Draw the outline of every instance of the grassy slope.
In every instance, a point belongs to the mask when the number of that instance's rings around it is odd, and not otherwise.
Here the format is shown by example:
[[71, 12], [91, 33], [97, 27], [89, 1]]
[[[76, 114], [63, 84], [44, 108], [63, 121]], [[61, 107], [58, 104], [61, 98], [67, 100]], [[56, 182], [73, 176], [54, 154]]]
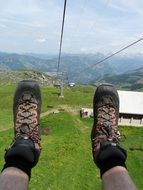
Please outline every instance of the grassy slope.
[[81, 106], [86, 106], [91, 107], [92, 103], [92, 99], [94, 92], [94, 88], [90, 86], [79, 86], [71, 89], [69, 88], [65, 88], [64, 90], [65, 98], [59, 98], [60, 89], [47, 87], [43, 88], [42, 88], [43, 106], [43, 111], [47, 110], [48, 105], [49, 106], [58, 107], [60, 105], [66, 105], [74, 107], [78, 107], [81, 108]]
[[[92, 120], [82, 120], [78, 117], [80, 116], [72, 115], [69, 113], [62, 113], [55, 115], [51, 115], [48, 117], [42, 119], [42, 127], [44, 128], [48, 127], [50, 129], [48, 136], [43, 135], [42, 139], [43, 145], [43, 149], [40, 162], [37, 168], [33, 172], [33, 180], [31, 181], [30, 188], [34, 190], [38, 181], [42, 181], [36, 189], [38, 190], [40, 188], [44, 190], [45, 189], [60, 190], [66, 189], [73, 190], [79, 190], [83, 189], [88, 190], [100, 189], [100, 184], [99, 173], [98, 169], [94, 165], [92, 159], [91, 153], [90, 134], [92, 124]], [[121, 143], [124, 148], [128, 151], [128, 155], [127, 166], [130, 174], [137, 186], [139, 190], [141, 190], [143, 186], [142, 178], [143, 168], [142, 170], [143, 154], [143, 146], [142, 148], [143, 141], [142, 136], [143, 132], [143, 128], [138, 128], [120, 127], [120, 131], [126, 136], [126, 140]]]
[[12, 113], [12, 100], [14, 92], [15, 86], [0, 86], [0, 130], [8, 128], [12, 126], [12, 118], [13, 120]]
[[[42, 128], [49, 128], [49, 132], [48, 136], [43, 134], [42, 137], [42, 146], [43, 148], [40, 160], [37, 166], [33, 169], [32, 176], [29, 189], [34, 190], [43, 190], [47, 189], [52, 190], [61, 190], [65, 189], [70, 190], [82, 190], [80, 189], [89, 190], [100, 189], [100, 182], [99, 173], [98, 169], [94, 165], [92, 159], [91, 152], [90, 135], [92, 120], [82, 120], [77, 116], [70, 113], [62, 112], [64, 113], [50, 115], [41, 119]], [[122, 146], [126, 148], [128, 152], [128, 158], [127, 163], [128, 169], [130, 174], [137, 186], [137, 190], [142, 190], [143, 185], [142, 178], [143, 168], [142, 170], [143, 155], [143, 151], [142, 147], [143, 141], [142, 136], [143, 132], [143, 128], [133, 128], [123, 127], [119, 129], [126, 136], [126, 140], [122, 142]], [[12, 129], [0, 133], [0, 155], [2, 159], [5, 147], [8, 146], [11, 141], [13, 134]], [[2, 169], [3, 161], [1, 158], [0, 162], [0, 166]]]
[[[91, 151], [89, 137], [89, 132], [88, 134], [89, 128], [85, 125], [83, 126], [82, 122], [75, 116], [71, 115], [67, 113], [61, 113], [57, 115], [52, 115], [42, 120], [42, 127], [50, 127], [50, 134], [47, 136], [43, 136], [42, 139], [43, 149], [40, 162], [38, 167], [33, 171], [33, 181], [31, 181], [30, 188], [34, 189], [38, 181], [42, 181], [40, 185], [40, 189], [51, 189], [56, 190], [65, 189], [69, 190], [92, 189], [98, 189], [99, 185], [99, 178], [93, 177], [94, 176], [98, 176], [98, 171], [93, 169], [94, 166], [92, 160], [91, 155]], [[35, 177], [38, 176], [38, 178]]]
[[[48, 136], [42, 134], [42, 142], [43, 148], [41, 156], [39, 163], [36, 168], [33, 169], [32, 179], [31, 180], [29, 189], [34, 190], [61, 190], [65, 189], [74, 190], [79, 190], [83, 189], [88, 190], [100, 189], [100, 184], [99, 173], [98, 169], [94, 166], [91, 155], [90, 134], [92, 122], [91, 120], [81, 120], [78, 115], [74, 115], [70, 113], [63, 112], [59, 114], [52, 114], [49, 116], [41, 119], [42, 128], [48, 128], [49, 132]], [[127, 164], [130, 174], [134, 180], [137, 185], [138, 189], [141, 190], [143, 186], [142, 178], [143, 172], [142, 166], [143, 160], [143, 147], [142, 149], [143, 140], [142, 136], [143, 132], [143, 128], [132, 128], [124, 127], [120, 128], [122, 132], [127, 138], [122, 144], [128, 151], [128, 159]], [[75, 107], [78, 102], [78, 107], [83, 106], [90, 106], [92, 101], [93, 92], [93, 88], [86, 88], [81, 86], [74, 89], [74, 92], [68, 89], [67, 88], [65, 92], [66, 96], [65, 99], [58, 99], [58, 90], [53, 88], [42, 88], [43, 106], [43, 111], [47, 110], [49, 105], [55, 107], [58, 105], [67, 105]], [[0, 101], [1, 107], [0, 116], [0, 130], [5, 126], [5, 128], [12, 125], [10, 108], [12, 105], [12, 101], [11, 99], [13, 95], [14, 87], [0, 87]], [[0, 155], [3, 159], [4, 151], [5, 147], [9, 145], [13, 136], [13, 131], [11, 129], [6, 131], [0, 132]], [[1, 169], [3, 165], [3, 161], [1, 158], [0, 163]]]

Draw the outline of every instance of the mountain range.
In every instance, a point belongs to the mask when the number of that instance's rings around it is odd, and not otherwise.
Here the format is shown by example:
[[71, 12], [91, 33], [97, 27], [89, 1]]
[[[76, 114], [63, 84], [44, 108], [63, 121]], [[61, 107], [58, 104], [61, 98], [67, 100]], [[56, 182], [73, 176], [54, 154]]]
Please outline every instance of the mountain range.
[[127, 72], [123, 74], [118, 75], [114, 75], [106, 74], [103, 78], [98, 80], [97, 82], [96, 80], [96, 84], [101, 83], [111, 83], [117, 87], [118, 89], [122, 89], [136, 91], [143, 91], [143, 67], [140, 68], [132, 71]]
[[[61, 59], [60, 66], [60, 70], [59, 68], [60, 73], [64, 73], [67, 77], [70, 82], [88, 83], [93, 84], [101, 82], [108, 82], [116, 84], [117, 86], [121, 86], [125, 88], [130, 88], [135, 89], [143, 83], [142, 80], [143, 74], [142, 76], [143, 70], [143, 54], [125, 55], [120, 55], [112, 57], [112, 58], [98, 64], [97, 63], [104, 59], [107, 55], [99, 53], [94, 54], [62, 54]], [[22, 54], [10, 53], [0, 52], [0, 70], [10, 70], [31, 69], [40, 72], [47, 72], [52, 75], [52, 73], [57, 71], [58, 56], [54, 55], [32, 54]]]

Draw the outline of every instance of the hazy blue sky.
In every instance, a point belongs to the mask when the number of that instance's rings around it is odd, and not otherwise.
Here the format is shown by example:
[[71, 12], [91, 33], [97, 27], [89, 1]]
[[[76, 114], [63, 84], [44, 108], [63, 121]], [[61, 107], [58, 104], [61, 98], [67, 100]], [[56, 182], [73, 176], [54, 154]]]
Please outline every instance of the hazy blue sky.
[[[117, 50], [125, 46], [142, 37], [143, 37], [143, 0], [67, 0], [67, 7], [65, 25], [63, 45], [63, 52], [72, 53], [93, 53], [98, 52], [109, 53]], [[0, 51], [24, 53], [22, 52], [47, 53], [57, 53], [59, 48], [59, 43], [61, 27], [62, 13], [64, 0], [0, 0]], [[142, 42], [126, 51], [128, 53], [136, 52], [143, 53], [143, 42]]]

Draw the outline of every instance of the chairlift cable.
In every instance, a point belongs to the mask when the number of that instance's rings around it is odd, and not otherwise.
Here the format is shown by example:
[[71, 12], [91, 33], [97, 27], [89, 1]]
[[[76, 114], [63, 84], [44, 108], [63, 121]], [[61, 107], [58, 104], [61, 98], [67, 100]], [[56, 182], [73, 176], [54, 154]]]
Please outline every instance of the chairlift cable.
[[86, 68], [72, 76], [72, 78], [77, 78], [75, 79], [79, 78], [81, 73], [83, 73], [93, 67], [94, 67], [103, 62], [106, 60], [107, 60], [116, 55], [123, 51], [136, 44], [143, 40], [143, 38], [141, 38], [128, 45], [114, 53], [104, 58], [99, 61], [98, 61], [92, 65]]
[[57, 72], [57, 77], [58, 75], [60, 66], [61, 56], [62, 47], [63, 35], [64, 30], [65, 16], [66, 10], [67, 0], [65, 0], [64, 3], [63, 17], [62, 22], [61, 34], [60, 41], [59, 54], [58, 59]]

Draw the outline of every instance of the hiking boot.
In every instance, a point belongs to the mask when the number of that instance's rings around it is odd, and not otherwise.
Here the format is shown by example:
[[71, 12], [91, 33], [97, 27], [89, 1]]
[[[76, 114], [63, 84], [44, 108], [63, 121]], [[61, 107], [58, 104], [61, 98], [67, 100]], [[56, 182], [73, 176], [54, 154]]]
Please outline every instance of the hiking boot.
[[41, 142], [40, 133], [40, 122], [41, 102], [41, 95], [40, 88], [37, 82], [33, 80], [24, 80], [19, 83], [17, 88], [15, 92], [13, 105], [14, 125], [15, 140], [20, 137], [21, 137], [25, 139], [31, 139], [34, 143], [36, 148], [40, 150], [41, 149], [40, 140]]
[[[102, 155], [100, 153], [100, 159], [98, 154], [102, 151], [101, 150], [105, 149], [110, 146], [118, 146], [120, 138], [120, 134], [117, 128], [118, 124], [119, 108], [119, 97], [117, 91], [113, 85], [109, 84], [103, 84], [99, 86], [98, 86], [95, 93], [93, 101], [94, 122], [91, 134], [92, 148], [93, 157], [96, 164], [98, 165], [98, 161], [104, 158], [101, 158]], [[109, 154], [108, 152], [107, 155]]]
[[41, 95], [40, 88], [37, 82], [33, 80], [24, 80], [19, 83], [15, 92], [13, 105], [14, 127], [14, 139], [12, 143], [8, 149], [6, 150], [5, 159], [8, 163], [15, 159], [19, 158], [19, 161], [23, 159], [31, 166], [29, 167], [33, 167], [37, 164], [41, 150], [41, 146], [40, 141], [41, 141], [40, 132], [40, 123], [41, 101]]

